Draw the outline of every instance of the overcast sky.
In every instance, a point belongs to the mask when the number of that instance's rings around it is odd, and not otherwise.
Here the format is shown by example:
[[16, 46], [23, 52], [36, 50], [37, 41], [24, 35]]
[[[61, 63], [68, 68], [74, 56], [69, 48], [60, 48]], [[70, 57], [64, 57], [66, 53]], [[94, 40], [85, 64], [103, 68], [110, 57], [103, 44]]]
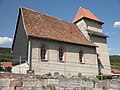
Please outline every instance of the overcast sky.
[[72, 22], [73, 19], [76, 14], [79, 7], [81, 7], [85, 8], [89, 10], [94, 14], [102, 21], [106, 24], [103, 25], [103, 33], [109, 36], [108, 41], [109, 50], [109, 54], [120, 54], [120, 0], [0, 0], [0, 47], [10, 47], [11, 49], [11, 45], [12, 43], [15, 30], [17, 16], [18, 12], [18, 8], [21, 6], [23, 6], [40, 12], [65, 20], [69, 22]]

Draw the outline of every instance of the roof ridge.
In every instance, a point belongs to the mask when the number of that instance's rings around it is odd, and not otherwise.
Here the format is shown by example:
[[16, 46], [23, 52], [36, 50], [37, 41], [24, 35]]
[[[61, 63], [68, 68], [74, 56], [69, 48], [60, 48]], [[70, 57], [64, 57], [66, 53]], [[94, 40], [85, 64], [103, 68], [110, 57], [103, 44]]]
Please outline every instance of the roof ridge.
[[62, 19], [58, 18], [54, 16], [49, 15], [42, 12], [37, 11], [32, 9], [27, 8], [23, 6], [20, 6], [20, 9], [23, 9], [21, 8], [29, 10], [33, 12], [39, 13], [47, 16], [53, 18], [66, 22], [72, 24], [70, 23], [74, 24], [72, 22], [66, 21]]
[[81, 7], [80, 9], [84, 17], [85, 17], [85, 14], [82, 9], [84, 8]]

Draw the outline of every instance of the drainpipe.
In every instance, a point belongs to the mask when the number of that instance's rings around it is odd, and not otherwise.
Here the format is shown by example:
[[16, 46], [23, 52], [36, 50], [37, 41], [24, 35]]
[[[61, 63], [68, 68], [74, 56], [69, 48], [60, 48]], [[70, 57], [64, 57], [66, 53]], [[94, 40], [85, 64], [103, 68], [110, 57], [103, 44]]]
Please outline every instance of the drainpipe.
[[28, 58], [29, 66], [29, 70], [27, 70], [27, 74], [34, 74], [34, 70], [32, 70], [32, 42], [31, 38], [28, 38]]

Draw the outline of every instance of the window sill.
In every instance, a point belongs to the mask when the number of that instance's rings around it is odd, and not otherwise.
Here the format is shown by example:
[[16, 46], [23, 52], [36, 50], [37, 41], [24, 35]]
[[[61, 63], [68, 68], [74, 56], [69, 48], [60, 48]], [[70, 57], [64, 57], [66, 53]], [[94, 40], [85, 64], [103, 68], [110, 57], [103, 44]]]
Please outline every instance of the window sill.
[[58, 60], [62, 63], [65, 63], [65, 61]]
[[80, 64], [84, 64], [86, 63], [80, 62]]
[[41, 60], [41, 61], [46, 62], [48, 62], [48, 60], [42, 59]]

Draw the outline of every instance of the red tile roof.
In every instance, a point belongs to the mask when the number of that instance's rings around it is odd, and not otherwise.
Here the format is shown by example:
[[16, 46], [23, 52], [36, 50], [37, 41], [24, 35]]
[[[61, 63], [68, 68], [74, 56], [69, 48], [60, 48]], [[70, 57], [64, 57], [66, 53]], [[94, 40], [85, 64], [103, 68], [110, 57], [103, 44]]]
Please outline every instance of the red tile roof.
[[70, 23], [59, 19], [39, 12], [28, 9], [22, 7], [20, 10], [22, 11], [23, 20], [25, 25], [25, 30], [26, 28], [27, 34], [28, 36], [32, 36], [42, 38], [50, 39], [60, 41], [72, 43], [87, 45], [91, 46], [95, 46], [95, 45], [87, 40], [80, 31], [74, 23]]
[[114, 74], [120, 74], [120, 70], [116, 69], [113, 69], [110, 71]]
[[1, 62], [0, 64], [4, 64], [3, 65], [4, 68], [8, 67], [12, 67], [12, 62]]
[[94, 20], [103, 24], [103, 22], [98, 19], [93, 13], [88, 10], [87, 10], [84, 8], [80, 7], [73, 21], [72, 22], [74, 23], [79, 20], [83, 18], [88, 18]]

